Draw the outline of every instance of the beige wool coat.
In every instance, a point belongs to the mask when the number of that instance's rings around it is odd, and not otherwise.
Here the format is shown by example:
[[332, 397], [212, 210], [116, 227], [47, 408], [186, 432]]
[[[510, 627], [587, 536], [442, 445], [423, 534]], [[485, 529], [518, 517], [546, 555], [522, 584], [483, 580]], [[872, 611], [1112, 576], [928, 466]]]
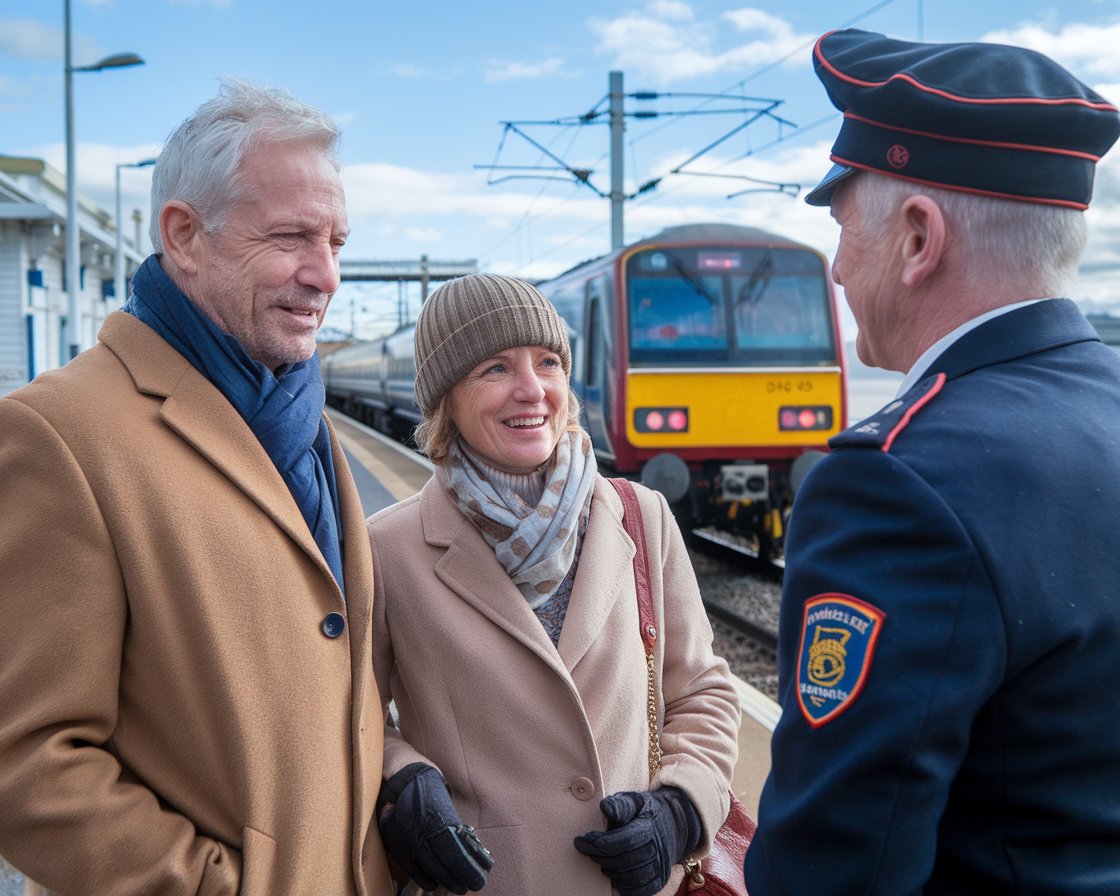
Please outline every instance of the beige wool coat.
[[[728, 793], [737, 756], [738, 700], [725, 662], [711, 651], [712, 634], [679, 530], [662, 496], [638, 485], [653, 581], [654, 610], [661, 629], [655, 664], [665, 699], [660, 708], [665, 759], [651, 786], [648, 769], [647, 684], [645, 654], [640, 636], [632, 560], [635, 550], [622, 524], [622, 503], [611, 484], [598, 477], [569, 607], [557, 648], [474, 525], [463, 516], [434, 478], [415, 496], [369, 518], [375, 572], [374, 661], [383, 702], [394, 699], [401, 730], [386, 727], [385, 777], [416, 760], [434, 764], [448, 780], [457, 810], [495, 857], [484, 896], [608, 896], [612, 888], [596, 863], [574, 850], [573, 837], [606, 826], [598, 802], [609, 793], [675, 784], [689, 794], [703, 820], [703, 851], [729, 809]], [[671, 892], [683, 875], [678, 865], [667, 892]]]
[[[144, 323], [117, 311], [104, 321], [99, 345], [0, 401], [0, 853], [30, 877], [61, 895], [202, 894], [209, 896], [388, 896], [392, 891], [373, 812], [381, 775], [382, 723], [371, 657], [371, 562], [360, 504], [339, 443], [331, 436], [340, 500], [348, 603], [343, 598], [286, 485], [251, 430], [215, 387]], [[328, 613], [342, 614], [346, 628], [333, 639], [322, 628]]]

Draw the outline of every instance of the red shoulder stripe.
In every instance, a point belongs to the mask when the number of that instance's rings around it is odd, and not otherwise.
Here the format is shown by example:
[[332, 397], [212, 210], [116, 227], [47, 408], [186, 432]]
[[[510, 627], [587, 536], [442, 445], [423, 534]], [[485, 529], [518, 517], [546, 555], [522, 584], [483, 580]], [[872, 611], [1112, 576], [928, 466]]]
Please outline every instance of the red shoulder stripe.
[[942, 372], [937, 374], [935, 382], [926, 393], [907, 410], [898, 423], [891, 431], [880, 449], [885, 453], [889, 451], [896, 437], [908, 424], [915, 413], [927, 403], [940, 391], [947, 379], [946, 373]]

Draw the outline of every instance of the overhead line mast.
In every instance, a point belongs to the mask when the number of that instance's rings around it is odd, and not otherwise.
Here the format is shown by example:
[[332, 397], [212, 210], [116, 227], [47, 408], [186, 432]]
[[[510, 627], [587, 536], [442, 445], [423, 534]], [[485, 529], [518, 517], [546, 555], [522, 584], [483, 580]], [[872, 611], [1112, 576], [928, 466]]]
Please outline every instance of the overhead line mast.
[[[504, 175], [487, 181], [492, 184], [511, 179], [555, 179], [560, 172], [611, 202], [611, 250], [621, 248], [625, 243], [624, 206], [626, 201], [656, 188], [665, 176], [684, 174], [699, 176], [718, 176], [747, 180], [764, 185], [762, 189], [796, 195], [800, 188], [797, 184], [768, 182], [742, 175], [724, 175], [684, 170], [687, 166], [760, 118], [767, 117], [782, 125], [793, 125], [773, 112], [783, 101], [716, 94], [702, 94], [709, 100], [735, 100], [738, 106], [734, 108], [676, 110], [663, 112], [642, 110], [627, 113], [625, 107], [626, 98], [643, 101], [685, 96], [696, 97], [700, 94], [679, 94], [644, 91], [628, 95], [624, 92], [622, 71], [611, 71], [609, 75], [606, 113], [601, 101], [584, 115], [547, 121], [505, 121], [502, 139], [497, 153], [500, 157], [508, 133], [516, 133], [556, 165], [515, 166], [494, 164], [473, 167], [493, 171], [537, 172]], [[630, 194], [625, 192], [624, 151], [625, 121], [627, 117], [645, 120], [662, 117], [676, 117], [733, 113], [747, 116], [745, 120], [664, 175], [646, 181]], [[605, 114], [610, 128], [610, 190], [606, 193], [591, 181], [593, 170], [571, 166], [523, 129], [530, 126], [581, 126], [600, 122]]]

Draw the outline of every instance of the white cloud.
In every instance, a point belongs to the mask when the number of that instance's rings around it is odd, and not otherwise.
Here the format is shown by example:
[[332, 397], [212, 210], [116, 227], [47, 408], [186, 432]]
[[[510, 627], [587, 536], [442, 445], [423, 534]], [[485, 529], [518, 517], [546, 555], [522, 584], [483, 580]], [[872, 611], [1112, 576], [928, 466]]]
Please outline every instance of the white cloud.
[[493, 60], [488, 61], [484, 77], [488, 83], [531, 80], [556, 77], [571, 76], [575, 74], [569, 70], [566, 61], [561, 57], [553, 57], [532, 63], [505, 62]]
[[672, 21], [690, 21], [695, 17], [689, 4], [680, 0], [653, 0], [648, 5], [648, 9], [651, 14], [659, 18]]
[[701, 29], [684, 29], [694, 35], [692, 42], [682, 41], [682, 29], [665, 21], [659, 21], [637, 12], [611, 20], [592, 19], [588, 26], [598, 40], [598, 49], [602, 54], [612, 57], [612, 66], [634, 74], [650, 76], [660, 83], [710, 73], [713, 67], [712, 56], [703, 50], [711, 43]]
[[20, 58], [38, 60], [61, 59], [63, 50], [63, 36], [60, 29], [46, 25], [42, 22], [28, 19], [0, 19], [0, 52]]
[[[157, 156], [162, 145], [153, 143], [124, 147], [90, 143], [79, 143], [75, 146], [79, 194], [110, 214], [115, 211], [116, 164], [132, 163]], [[123, 169], [121, 178], [122, 206], [127, 216], [133, 208], [139, 208], [146, 219], [150, 209], [150, 185], [151, 167], [136, 169]], [[65, 172], [65, 146], [61, 143], [52, 143], [15, 151], [17, 155], [41, 159], [61, 173]]]
[[[28, 19], [0, 19], [0, 55], [38, 62], [58, 61], [61, 72], [64, 50], [64, 34], [62, 28], [46, 24], [41, 21]], [[72, 31], [72, 62], [78, 66], [92, 63], [107, 55], [97, 42], [79, 31]]]
[[793, 35], [791, 26], [784, 20], [774, 16], [760, 9], [748, 7], [725, 12], [723, 16], [741, 31], [748, 32], [758, 31], [772, 36], [779, 39], [787, 39]]
[[[434, 216], [456, 215], [462, 213], [493, 216], [503, 219], [525, 216], [530, 208], [541, 201], [536, 194], [498, 190], [487, 186], [483, 174], [447, 174], [381, 163], [360, 163], [344, 166], [343, 174], [350, 214], [401, 217], [411, 215]], [[553, 198], [544, 202], [556, 202]]]
[[[683, 173], [665, 179], [659, 187], [662, 193], [684, 189], [691, 195], [720, 198], [745, 190], [762, 190], [773, 184], [793, 184], [802, 187], [801, 194], [820, 180], [830, 167], [829, 156], [831, 141], [812, 144], [792, 144], [780, 147], [778, 151], [752, 156], [729, 156], [718, 151], [712, 152], [685, 166]], [[661, 170], [673, 170], [691, 155], [692, 151], [679, 150], [676, 154], [670, 154], [654, 160], [652, 167]]]
[[1120, 314], [1120, 146], [1116, 146], [1098, 165], [1094, 185], [1094, 195], [1086, 215], [1089, 228], [1089, 240], [1082, 264], [1078, 295], [1090, 309]]
[[[989, 32], [981, 40], [1027, 47], [1049, 56], [1114, 104], [1120, 101], [1120, 55], [1115, 51], [1120, 42], [1120, 22], [1107, 25], [1070, 24], [1054, 30], [1031, 22], [1013, 29]], [[1083, 305], [1092, 310], [1109, 310], [1120, 315], [1120, 173], [1120, 146], [1114, 146], [1097, 166], [1092, 203], [1086, 214], [1089, 227], [1089, 238], [1082, 264], [1078, 296]]]
[[414, 63], [393, 63], [389, 68], [389, 73], [393, 76], [408, 80], [424, 80], [438, 77], [434, 72]]
[[989, 32], [982, 37], [982, 41], [1008, 44], [1026, 47], [1045, 54], [1061, 64], [1082, 80], [1102, 79], [1113, 80], [1120, 79], [1120, 54], [1115, 50], [1120, 43], [1120, 22], [1111, 25], [1069, 24], [1056, 33], [1034, 24], [1026, 24], [1013, 29]]
[[0, 107], [0, 109], [15, 109], [19, 107], [12, 101], [30, 96], [32, 92], [29, 87], [29, 81], [21, 81], [10, 77], [0, 76], [0, 100], [7, 100]]
[[438, 244], [443, 236], [442, 231], [434, 227], [408, 227], [404, 229], [404, 235], [409, 239], [421, 243]]
[[812, 44], [814, 35], [797, 35], [787, 22], [760, 10], [748, 7], [726, 12], [722, 15], [746, 41], [736, 43], [732, 34], [710, 22], [696, 22], [686, 4], [653, 2], [643, 9], [631, 11], [612, 19], [592, 18], [587, 25], [598, 43], [597, 51], [612, 58], [612, 65], [636, 76], [648, 78], [660, 84], [720, 74], [738, 74], [765, 65], [784, 63], [803, 65], [803, 49]]

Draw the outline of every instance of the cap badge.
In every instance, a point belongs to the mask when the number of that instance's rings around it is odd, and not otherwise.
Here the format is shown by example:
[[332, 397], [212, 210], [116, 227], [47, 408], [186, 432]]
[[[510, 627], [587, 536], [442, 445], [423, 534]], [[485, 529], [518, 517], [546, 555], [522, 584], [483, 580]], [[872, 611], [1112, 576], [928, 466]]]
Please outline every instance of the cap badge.
[[910, 158], [910, 154], [907, 148], [899, 144], [894, 144], [888, 149], [886, 157], [888, 164], [893, 168], [897, 170], [904, 168], [909, 162]]

